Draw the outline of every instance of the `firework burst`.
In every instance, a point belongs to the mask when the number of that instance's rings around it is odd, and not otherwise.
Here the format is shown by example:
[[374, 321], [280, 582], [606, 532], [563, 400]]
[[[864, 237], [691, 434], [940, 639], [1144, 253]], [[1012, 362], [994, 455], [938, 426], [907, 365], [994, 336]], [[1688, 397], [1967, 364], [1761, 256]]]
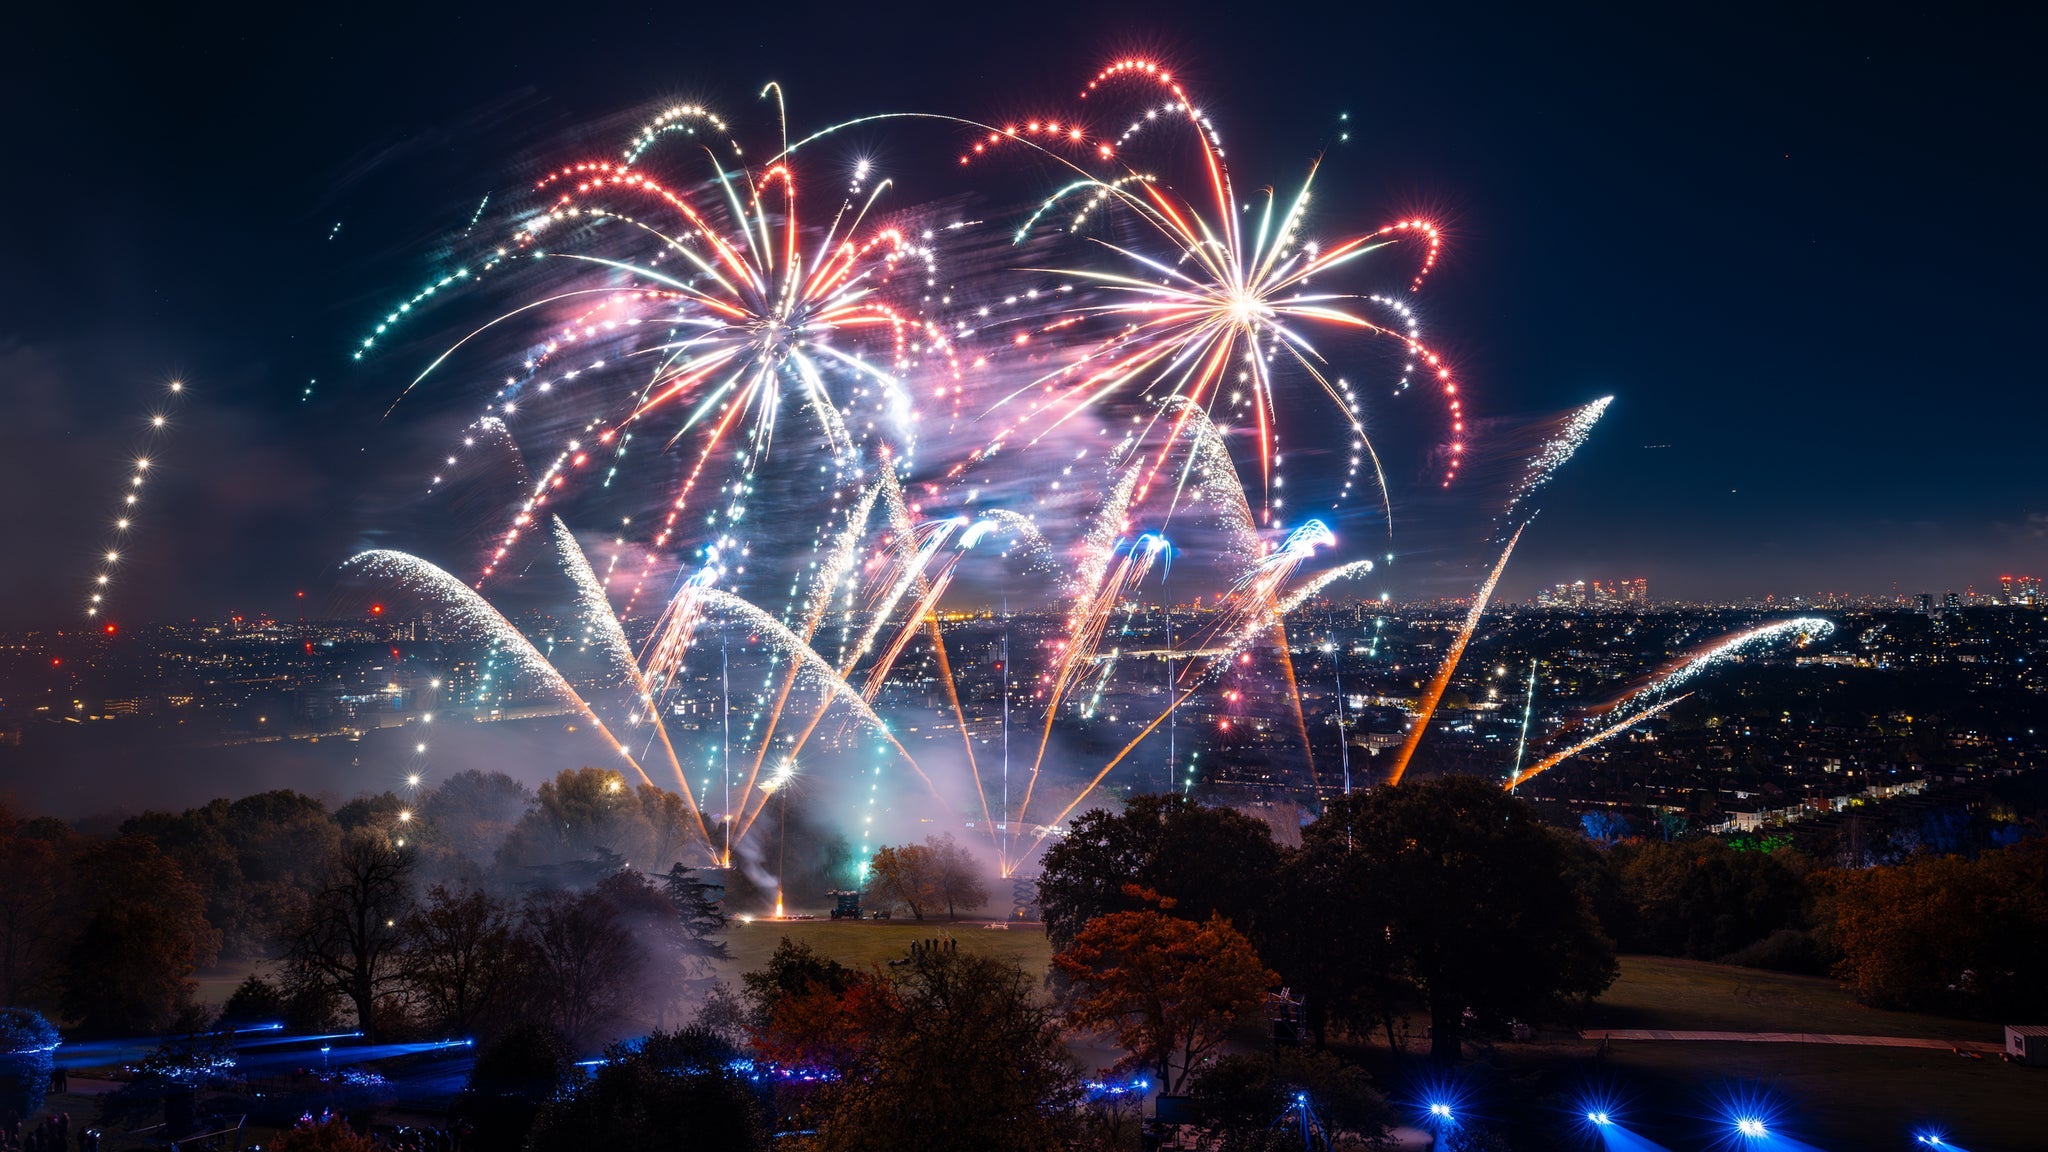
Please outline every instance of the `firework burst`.
[[[1368, 334], [1395, 340], [1406, 358], [1399, 390], [1419, 374], [1437, 382], [1448, 402], [1453, 436], [1443, 483], [1455, 478], [1465, 450], [1463, 402], [1450, 364], [1419, 339], [1411, 309], [1391, 296], [1323, 291], [1310, 285], [1387, 244], [1411, 240], [1424, 252], [1405, 289], [1418, 292], [1441, 252], [1442, 236], [1435, 224], [1414, 218], [1322, 245], [1303, 234], [1316, 168], [1285, 201], [1269, 190], [1258, 204], [1238, 200], [1215, 127], [1169, 71], [1150, 61], [1125, 60], [1101, 71], [1081, 94], [1098, 106], [1133, 87], [1153, 101], [1118, 139], [1095, 139], [1073, 117], [1035, 120], [988, 133], [962, 160], [1012, 142], [1085, 148], [1083, 160], [1124, 166], [1124, 171], [1072, 182], [1039, 207], [1018, 238], [1071, 200], [1082, 204], [1067, 226], [1074, 231], [1092, 214], [1118, 208], [1142, 223], [1143, 243], [1095, 239], [1113, 267], [1085, 265], [1047, 269], [1073, 286], [1095, 289], [1047, 330], [1083, 319], [1109, 331], [1081, 353], [1002, 398], [1027, 410], [993, 441], [996, 447], [1034, 422], [1039, 437], [1118, 393], [1185, 399], [1138, 493], [1143, 498], [1193, 408], [1212, 410], [1221, 402], [1256, 426], [1263, 523], [1271, 524], [1285, 504], [1279, 466], [1280, 371], [1293, 368], [1325, 393], [1353, 436], [1345, 493], [1370, 455], [1382, 494], [1386, 485], [1364, 425], [1360, 397], [1317, 347], [1310, 334], [1318, 329]], [[1198, 195], [1181, 197], [1165, 179], [1129, 168], [1130, 144], [1162, 122], [1186, 127], [1199, 144]]]

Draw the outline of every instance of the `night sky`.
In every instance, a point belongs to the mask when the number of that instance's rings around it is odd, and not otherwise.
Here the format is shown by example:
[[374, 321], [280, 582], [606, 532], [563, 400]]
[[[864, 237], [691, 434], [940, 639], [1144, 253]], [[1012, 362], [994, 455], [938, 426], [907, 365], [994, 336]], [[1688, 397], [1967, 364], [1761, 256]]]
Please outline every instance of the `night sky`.
[[[423, 282], [484, 193], [516, 191], [539, 165], [612, 145], [648, 109], [678, 97], [746, 111], [764, 80], [786, 84], [796, 116], [814, 125], [877, 110], [934, 110], [981, 117], [1065, 100], [1103, 61], [1134, 51], [1165, 59], [1209, 95], [1241, 189], [1296, 180], [1311, 157], [1329, 149], [1311, 230], [1429, 213], [1448, 224], [1451, 252], [1422, 299], [1431, 338], [1453, 352], [1476, 417], [1532, 418], [1614, 393], [1608, 419], [1551, 488], [1503, 586], [1515, 598], [1553, 581], [1647, 576], [1659, 598], [1989, 588], [2002, 571], [2048, 571], [2048, 497], [2039, 448], [2048, 406], [2038, 351], [2044, 302], [2042, 18], [2023, 5], [1794, 16], [1713, 6], [1686, 17], [1634, 7], [1574, 14], [1558, 6], [1353, 5], [1343, 17], [1278, 5], [1002, 7], [608, 5], [279, 6], [269, 9], [47, 5], [10, 19], [8, 170], [0, 258], [0, 469], [9, 508], [0, 626], [73, 626], [145, 417], [169, 378], [191, 381], [125, 566], [116, 616], [160, 619], [294, 609], [294, 591], [329, 588], [337, 562], [392, 530], [393, 473], [435, 456], [440, 429], [378, 423], [418, 356], [351, 363], [349, 345], [393, 300]], [[1462, 593], [1489, 558], [1480, 496], [1434, 496], [1418, 462], [1395, 474], [1409, 562], [1388, 583], [1397, 596]], [[944, 136], [875, 136], [901, 187], [953, 160]]]

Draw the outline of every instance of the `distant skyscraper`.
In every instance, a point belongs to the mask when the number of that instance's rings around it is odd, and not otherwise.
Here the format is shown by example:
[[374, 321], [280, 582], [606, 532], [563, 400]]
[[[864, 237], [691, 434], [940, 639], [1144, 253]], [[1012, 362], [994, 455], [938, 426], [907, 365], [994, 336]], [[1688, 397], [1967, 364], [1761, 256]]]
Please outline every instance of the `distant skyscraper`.
[[2000, 578], [2000, 599], [2002, 603], [2010, 605], [2016, 602], [2014, 596], [2014, 577], [2003, 574]]
[[2041, 577], [2029, 576], [2021, 576], [2014, 581], [2015, 587], [2016, 602], [2024, 605], [2035, 606], [2043, 603], [2042, 582]]
[[1924, 615], [1933, 615], [1935, 601], [1932, 593], [1924, 592], [1917, 596], [1917, 610]]
[[1952, 613], [1960, 610], [1963, 606], [1962, 596], [1952, 590], [1947, 592], [1944, 597], [1944, 611]]

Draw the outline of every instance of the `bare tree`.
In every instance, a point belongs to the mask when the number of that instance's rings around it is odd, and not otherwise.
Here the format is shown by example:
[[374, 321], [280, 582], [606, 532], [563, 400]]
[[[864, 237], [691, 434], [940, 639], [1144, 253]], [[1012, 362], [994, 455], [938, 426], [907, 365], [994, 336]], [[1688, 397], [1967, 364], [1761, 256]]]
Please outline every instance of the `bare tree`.
[[376, 1005], [397, 990], [399, 979], [398, 960], [404, 939], [398, 923], [406, 916], [415, 855], [412, 849], [397, 845], [381, 831], [362, 827], [344, 837], [320, 884], [287, 941], [287, 964], [292, 980], [302, 986], [327, 987], [349, 999], [355, 1007], [359, 1027], [368, 1035], [377, 1032]]
[[450, 891], [445, 885], [435, 885], [403, 921], [405, 982], [426, 1020], [453, 1035], [465, 1035], [500, 1024], [520, 990], [525, 958], [511, 913], [501, 902], [478, 890]]
[[524, 934], [532, 952], [535, 1002], [547, 1020], [579, 1050], [628, 1014], [646, 955], [620, 920], [618, 908], [601, 893], [555, 890], [529, 895], [523, 908]]

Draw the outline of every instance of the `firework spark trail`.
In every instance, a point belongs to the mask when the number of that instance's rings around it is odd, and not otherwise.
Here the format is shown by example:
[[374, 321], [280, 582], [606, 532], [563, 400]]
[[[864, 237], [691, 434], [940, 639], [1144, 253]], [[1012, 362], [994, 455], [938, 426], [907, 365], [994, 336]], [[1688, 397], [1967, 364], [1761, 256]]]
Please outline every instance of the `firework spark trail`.
[[531, 482], [523, 451], [505, 423], [500, 417], [487, 415], [471, 423], [464, 431], [461, 448], [445, 457], [441, 471], [431, 477], [428, 488], [431, 493], [446, 481], [450, 471], [462, 463], [462, 453], [485, 445], [485, 451], [496, 450], [502, 454], [512, 469], [516, 484], [524, 485]]
[[1511, 789], [1573, 757], [1668, 709], [1690, 697], [1689, 693], [1665, 701], [1613, 724], [1565, 749], [1545, 757], [1526, 769], [1511, 776], [1504, 787]]
[[1276, 616], [1282, 620], [1334, 582], [1367, 574], [1374, 570], [1374, 562], [1370, 560], [1360, 560], [1344, 564], [1315, 576], [1288, 594], [1276, 607]]
[[[834, 673], [844, 684], [861, 657], [870, 652], [881, 631], [905, 596], [918, 589], [917, 608], [910, 614], [869, 678], [869, 690], [861, 695], [865, 707], [879, 688], [894, 660], [929, 609], [925, 594], [929, 591], [928, 574], [931, 562], [943, 549], [947, 541], [967, 521], [959, 518], [913, 525], [899, 531], [892, 560], [871, 583], [869, 623], [859, 642], [844, 654]], [[789, 755], [796, 756], [815, 732], [829, 708], [830, 700], [822, 700], [790, 749]], [[892, 484], [883, 486], [883, 495], [896, 494], [887, 504], [898, 524], [907, 524], [909, 512], [901, 503], [900, 491]], [[768, 743], [763, 742], [741, 792], [743, 812]]]
[[1645, 686], [1620, 698], [1598, 711], [1603, 714], [1625, 711], [1628, 707], [1687, 683], [1721, 660], [1740, 657], [1753, 651], [1796, 636], [1800, 642], [1808, 642], [1831, 635], [1835, 627], [1832, 621], [1819, 617], [1798, 617], [1759, 626], [1724, 638], [1685, 656], [1659, 670]]
[[1196, 484], [1197, 498], [1213, 507], [1231, 547], [1245, 559], [1247, 567], [1256, 560], [1261, 542], [1250, 504], [1221, 428], [1203, 411], [1178, 398], [1169, 398], [1166, 405], [1178, 405], [1190, 411], [1185, 433], [1189, 447], [1188, 460], [1164, 520], [1169, 525], [1190, 480]]
[[1291, 533], [1275, 553], [1256, 565], [1235, 583], [1230, 596], [1234, 611], [1246, 616], [1271, 616], [1270, 633], [1287, 690], [1287, 695], [1312, 782], [1315, 778], [1314, 757], [1283, 619], [1276, 613], [1279, 589], [1320, 546], [1335, 546], [1335, 536], [1321, 520], [1310, 520]]
[[[166, 387], [166, 400], [151, 409], [145, 422], [147, 442], [129, 466], [133, 470], [112, 523], [113, 537], [102, 551], [87, 597], [85, 615], [92, 619], [98, 618], [108, 595], [116, 567], [121, 561], [121, 549], [126, 544], [139, 506], [154, 454], [170, 424], [170, 408], [184, 395], [183, 381], [172, 381]], [[103, 630], [111, 635], [115, 630], [115, 625], [107, 623]]]
[[548, 692], [574, 707], [633, 768], [645, 784], [654, 784], [625, 745], [614, 736], [588, 704], [518, 628], [494, 606], [461, 581], [432, 563], [406, 553], [383, 549], [361, 552], [344, 563], [343, 568], [358, 570], [411, 594], [433, 599], [451, 611], [454, 627], [488, 639], [492, 644], [508, 652], [517, 670], [539, 682]]
[[1520, 537], [1528, 525], [1526, 521], [1508, 541], [1495, 566], [1477, 592], [1464, 622], [1422, 699], [1408, 735], [1396, 755], [1388, 780], [1389, 786], [1399, 784], [1466, 647], [1476, 630], [1492, 593]]
[[[1319, 546], [1334, 546], [1336, 538], [1320, 520], [1311, 520], [1291, 532], [1282, 545], [1263, 557], [1252, 560], [1218, 604], [1222, 620], [1211, 634], [1224, 638], [1211, 649], [1217, 656], [1201, 666], [1190, 661], [1179, 678], [1198, 684], [1219, 675], [1258, 638], [1285, 623], [1279, 590]], [[1338, 569], [1350, 575], [1361, 563], [1370, 571], [1370, 561], [1361, 561]]]
[[579, 542], [559, 517], [552, 517], [553, 540], [558, 558], [576, 591], [578, 612], [583, 616], [586, 638], [594, 634], [602, 654], [634, 692], [635, 706], [630, 722], [637, 724], [644, 715], [675, 776], [678, 790], [707, 846], [713, 842], [660, 712], [655, 694], [644, 675], [620, 623]]
[[1129, 512], [1140, 470], [1134, 466], [1122, 470], [1082, 540], [1074, 580], [1067, 586], [1071, 604], [1065, 615], [1062, 648], [1050, 677], [1040, 741], [1018, 813], [1020, 820], [1028, 812], [1063, 696], [1095, 653], [1103, 631], [1120, 594], [1127, 584], [1134, 559], [1127, 552], [1117, 564], [1116, 577], [1109, 576], [1122, 533], [1129, 527]]
[[1547, 483], [1584, 443], [1613, 400], [1611, 395], [1596, 400], [1573, 411], [1558, 434], [1545, 443], [1539, 451], [1528, 463], [1523, 475], [1510, 491], [1510, 499], [1502, 514], [1504, 520], [1512, 521], [1519, 506]]
[[594, 640], [615, 675], [644, 695], [648, 690], [622, 627], [580, 544], [559, 516], [550, 517], [555, 552], [575, 591], [577, 612], [581, 616], [586, 642]]
[[[716, 609], [745, 622], [784, 654], [801, 664], [806, 679], [837, 702], [847, 705], [858, 718], [873, 728], [908, 765], [939, 803], [944, 805], [946, 800], [915, 759], [890, 730], [886, 723], [832, 665], [768, 612], [733, 594], [707, 587], [701, 594], [707, 610]], [[741, 840], [752, 819], [734, 838], [735, 844]]]
[[[1149, 723], [1087, 783], [1060, 813], [1047, 823], [1023, 854], [1005, 866], [1012, 869], [1029, 856], [1053, 829], [1084, 801], [1109, 773], [1182, 704], [1200, 690], [1206, 677], [1205, 673], [1195, 677], [1195, 684], [1179, 694], [1170, 705]], [[1349, 563], [1318, 575], [1268, 608], [1265, 615], [1251, 621], [1238, 632], [1241, 637], [1255, 638], [1281, 625], [1284, 617], [1333, 582], [1372, 571], [1372, 561], [1362, 560]], [[1219, 670], [1228, 666], [1242, 650], [1239, 646], [1210, 649], [1194, 649], [1183, 654], [1191, 660], [1207, 657], [1210, 669]], [[1018, 821], [1025, 820], [1025, 808], [1019, 807]]]
[[[860, 498], [848, 509], [844, 526], [834, 539], [814, 577], [797, 635], [807, 647], [812, 645], [817, 631], [844, 583], [853, 571], [859, 560], [861, 542], [874, 507], [884, 488], [896, 485], [893, 473], [885, 471], [879, 479], [863, 488]], [[748, 776], [750, 780], [757, 774], [776, 730], [799, 670], [793, 663], [785, 674], [774, 703], [769, 709], [764, 733]]]
[[[1126, 582], [1127, 596], [1120, 601], [1125, 605], [1118, 635], [1128, 635], [1140, 604], [1137, 591], [1162, 556], [1166, 559], [1165, 568], [1170, 573], [1172, 545], [1164, 535], [1156, 532], [1140, 535], [1131, 547], [1136, 563]], [[1121, 646], [1112, 649], [1107, 656], [1094, 655], [1089, 658], [1097, 667], [1094, 686], [1083, 718], [1092, 718], [1121, 658]]]
[[[828, 569], [820, 573], [806, 613], [803, 639], [807, 648], [839, 585], [853, 569], [859, 557], [859, 543], [876, 503], [880, 501], [899, 548], [889, 554], [894, 557], [869, 584], [870, 621], [858, 643], [844, 647], [835, 673], [844, 683], [861, 657], [869, 651], [902, 597], [914, 589], [925, 590], [924, 573], [932, 558], [940, 552], [947, 537], [961, 525], [961, 519], [918, 524], [913, 520], [893, 473], [886, 472], [864, 493], [828, 558]], [[741, 810], [745, 808], [788, 696], [789, 683], [785, 681], [741, 791]], [[823, 699], [793, 743], [791, 757], [801, 751], [824, 718], [831, 702]], [[915, 616], [903, 626], [906, 631], [916, 626]], [[899, 644], [887, 659], [892, 663]]]
[[[1101, 781], [1171, 715], [1199, 689], [1191, 688], [1178, 697], [1135, 736], [1104, 766], [1060, 813], [1041, 827], [1040, 831], [1023, 853], [1011, 865], [1012, 869], [1030, 856], [1051, 832], [1075, 810]], [[1023, 814], [1020, 808], [1019, 821], [1023, 822]]]
[[[1513, 768], [1510, 773], [1511, 781], [1518, 777], [1521, 771], [1527, 746], [1528, 733], [1532, 717], [1537, 678], [1540, 661], [1532, 660], [1529, 679], [1525, 689], [1524, 713], [1521, 720]], [[1515, 787], [1512, 782], [1509, 787]]]
[[975, 785], [976, 795], [982, 812], [983, 826], [989, 830], [992, 845], [999, 855], [999, 865], [1004, 865], [1002, 841], [992, 817], [974, 749], [972, 737], [952, 672], [949, 658], [936, 617], [927, 616], [926, 625], [938, 667], [938, 676], [944, 686], [966, 754], [968, 771]]

